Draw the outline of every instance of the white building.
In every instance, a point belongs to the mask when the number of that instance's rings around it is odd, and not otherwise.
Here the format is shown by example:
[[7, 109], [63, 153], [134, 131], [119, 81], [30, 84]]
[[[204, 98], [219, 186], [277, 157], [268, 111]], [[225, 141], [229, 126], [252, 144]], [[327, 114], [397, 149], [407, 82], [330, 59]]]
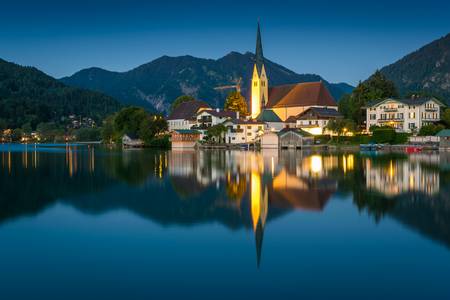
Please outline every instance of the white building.
[[206, 129], [216, 125], [221, 124], [227, 120], [232, 119], [239, 119], [239, 113], [232, 111], [226, 111], [217, 109], [213, 110], [209, 109], [207, 110], [203, 110], [196, 114], [196, 122], [195, 129]]
[[201, 110], [211, 109], [209, 105], [202, 101], [192, 100], [193, 101], [184, 102], [178, 105], [172, 112], [167, 119], [169, 131], [177, 130], [190, 129], [197, 123], [196, 116]]
[[387, 99], [373, 102], [368, 104], [366, 110], [366, 128], [368, 132], [371, 126], [390, 126], [394, 128], [399, 132], [418, 132], [422, 126], [434, 123], [440, 121], [440, 108], [446, 105], [434, 98], [428, 98], [396, 99], [389, 98]]
[[343, 118], [343, 116], [338, 112], [336, 107], [331, 108], [317, 107], [312, 107], [307, 109], [303, 112], [294, 117], [291, 117], [286, 120], [287, 124], [289, 124], [292, 129], [292, 124], [295, 124], [295, 128], [301, 129], [313, 135], [318, 135], [327, 134], [326, 126], [327, 126], [329, 121]]
[[267, 128], [267, 125], [263, 122], [258, 121], [254, 120], [232, 119], [224, 122], [223, 125], [228, 128], [228, 130], [225, 135], [225, 142], [231, 144], [251, 143], [264, 134], [264, 132]]

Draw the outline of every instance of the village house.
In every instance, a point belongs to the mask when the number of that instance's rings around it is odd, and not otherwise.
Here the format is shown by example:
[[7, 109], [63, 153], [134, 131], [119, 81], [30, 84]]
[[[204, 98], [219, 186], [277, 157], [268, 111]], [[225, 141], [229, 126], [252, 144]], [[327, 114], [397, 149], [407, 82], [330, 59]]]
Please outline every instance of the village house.
[[207, 110], [202, 110], [196, 114], [196, 123], [194, 127], [196, 129], [205, 129], [222, 123], [229, 119], [239, 119], [239, 113], [232, 111], [226, 111], [218, 109], [213, 110], [209, 109]]
[[279, 140], [278, 135], [276, 132], [272, 131], [266, 131], [260, 138], [260, 145], [262, 149], [278, 149], [279, 147]]
[[259, 137], [264, 133], [265, 129], [267, 129], [267, 125], [263, 122], [253, 120], [235, 119], [230, 120], [226, 120], [223, 124], [228, 129], [225, 135], [225, 143], [232, 144], [253, 143]]
[[435, 123], [440, 121], [440, 109], [446, 105], [434, 98], [423, 98], [401, 99], [395, 99], [389, 98], [384, 100], [374, 101], [368, 104], [366, 108], [366, 129], [368, 132], [371, 126], [389, 126], [394, 128], [398, 132], [403, 132], [414, 133], [419, 131], [422, 126]]
[[193, 101], [184, 102], [178, 105], [171, 113], [167, 119], [169, 131], [170, 132], [177, 129], [190, 129], [198, 123], [196, 117], [199, 112], [203, 110], [209, 110], [212, 108], [208, 104], [202, 101], [192, 100]]
[[439, 139], [439, 148], [443, 150], [450, 150], [450, 129], [443, 129], [436, 135]]
[[343, 117], [336, 109], [328, 108], [311, 107], [296, 116], [292, 116], [287, 119], [286, 122], [291, 128], [295, 127], [303, 130], [313, 135], [320, 135], [329, 133], [326, 129], [327, 124], [331, 120], [342, 119]]
[[126, 148], [137, 148], [142, 147], [144, 146], [144, 142], [136, 135], [135, 134], [127, 133], [128, 134], [124, 134], [122, 138], [122, 146]]
[[265, 123], [269, 129], [269, 130], [277, 132], [281, 130], [285, 127], [285, 123], [271, 110], [267, 110], [265, 109], [257, 116], [256, 120]]

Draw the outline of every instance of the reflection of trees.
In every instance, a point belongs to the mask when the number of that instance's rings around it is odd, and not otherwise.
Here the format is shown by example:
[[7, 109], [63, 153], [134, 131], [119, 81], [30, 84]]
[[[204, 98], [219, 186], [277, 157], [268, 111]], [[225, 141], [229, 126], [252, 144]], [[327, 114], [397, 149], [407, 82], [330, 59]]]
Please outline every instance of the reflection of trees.
[[247, 190], [247, 182], [245, 174], [240, 174], [232, 175], [228, 172], [227, 178], [226, 189], [227, 197], [232, 200], [239, 201], [243, 198], [244, 195]]
[[31, 214], [35, 214], [56, 201], [58, 199], [64, 197], [82, 195], [88, 193], [95, 193], [112, 184], [112, 180], [104, 173], [104, 167], [101, 160], [96, 160], [97, 168], [96, 173], [92, 172], [92, 162], [90, 161], [88, 152], [78, 149], [78, 154], [73, 156], [70, 162], [79, 167], [73, 169], [67, 162], [66, 154], [63, 149], [62, 151], [51, 150], [57, 153], [39, 152], [2, 152], [0, 158], [2, 162], [0, 172], [0, 222], [18, 216]]
[[161, 177], [162, 178], [167, 168], [167, 157], [165, 152], [155, 152], [155, 151], [139, 149], [140, 150], [126, 150], [122, 152], [105, 155], [106, 163], [105, 165], [109, 175], [119, 180], [131, 185], [142, 185], [150, 176]]

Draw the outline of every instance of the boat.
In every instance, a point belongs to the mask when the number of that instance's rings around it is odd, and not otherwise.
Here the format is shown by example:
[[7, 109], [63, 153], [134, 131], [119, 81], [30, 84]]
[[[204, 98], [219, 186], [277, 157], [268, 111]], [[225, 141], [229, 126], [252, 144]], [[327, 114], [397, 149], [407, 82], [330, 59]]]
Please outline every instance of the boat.
[[408, 146], [405, 148], [405, 152], [409, 154], [412, 153], [417, 153], [422, 152], [423, 148], [420, 146]]

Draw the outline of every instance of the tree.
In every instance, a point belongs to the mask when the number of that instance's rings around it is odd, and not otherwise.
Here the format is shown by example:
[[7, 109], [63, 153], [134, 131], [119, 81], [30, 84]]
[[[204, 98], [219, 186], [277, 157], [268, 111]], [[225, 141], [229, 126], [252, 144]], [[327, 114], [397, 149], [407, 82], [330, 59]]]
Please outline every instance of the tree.
[[219, 139], [221, 138], [223, 134], [227, 132], [227, 128], [222, 124], [218, 124], [216, 125], [208, 128], [208, 129], [206, 133], [208, 141], [209, 140], [214, 140], [215, 138]]
[[11, 138], [13, 142], [15, 142], [20, 141], [23, 135], [23, 130], [21, 128], [17, 128], [12, 131], [12, 133]]
[[104, 121], [101, 133], [104, 142], [109, 143], [113, 141], [119, 143], [124, 134], [133, 134], [138, 136], [147, 145], [151, 145], [153, 140], [167, 131], [168, 127], [166, 120], [160, 115], [151, 115], [142, 108], [134, 107], [127, 107], [115, 114], [110, 116]]
[[444, 126], [439, 124], [437, 125], [431, 124], [429, 125], [425, 125], [420, 128], [418, 135], [421, 136], [433, 136], [435, 135], [444, 128]]
[[445, 124], [446, 124], [447, 128], [450, 128], [450, 108], [449, 108], [445, 109], [445, 110], [442, 115], [442, 119]]
[[385, 126], [381, 127], [373, 128], [373, 133], [372, 138], [373, 142], [383, 144], [388, 143], [392, 143], [395, 141], [396, 135], [395, 129], [391, 127], [388, 126]]
[[339, 136], [347, 132], [354, 132], [356, 128], [356, 125], [353, 120], [345, 119], [337, 119], [333, 120], [330, 120], [325, 128], [332, 132], [337, 134]]
[[100, 129], [96, 128], [81, 128], [77, 130], [74, 133], [75, 136], [77, 141], [97, 141], [101, 139], [101, 133]]
[[345, 118], [353, 119], [358, 124], [362, 124], [366, 117], [362, 108], [367, 105], [367, 103], [371, 101], [385, 99], [391, 97], [398, 97], [398, 93], [394, 83], [386, 78], [380, 71], [376, 71], [370, 78], [365, 81], [359, 83], [350, 96], [344, 96], [342, 100], [344, 101], [338, 105]]
[[23, 133], [27, 135], [30, 135], [32, 131], [32, 128], [30, 123], [25, 123], [22, 127]]
[[197, 100], [193, 97], [188, 95], [184, 95], [180, 96], [173, 101], [170, 108], [170, 112], [172, 112], [182, 103]]
[[233, 91], [231, 92], [230, 92], [226, 99], [224, 107], [225, 110], [237, 112], [242, 116], [246, 116], [248, 115], [248, 111], [247, 102], [245, 98], [246, 97], [243, 97], [239, 91]]
[[114, 122], [115, 114], [112, 115], [108, 117], [103, 121], [103, 125], [101, 131], [101, 135], [103, 142], [108, 144], [112, 143], [115, 139], [114, 134]]

